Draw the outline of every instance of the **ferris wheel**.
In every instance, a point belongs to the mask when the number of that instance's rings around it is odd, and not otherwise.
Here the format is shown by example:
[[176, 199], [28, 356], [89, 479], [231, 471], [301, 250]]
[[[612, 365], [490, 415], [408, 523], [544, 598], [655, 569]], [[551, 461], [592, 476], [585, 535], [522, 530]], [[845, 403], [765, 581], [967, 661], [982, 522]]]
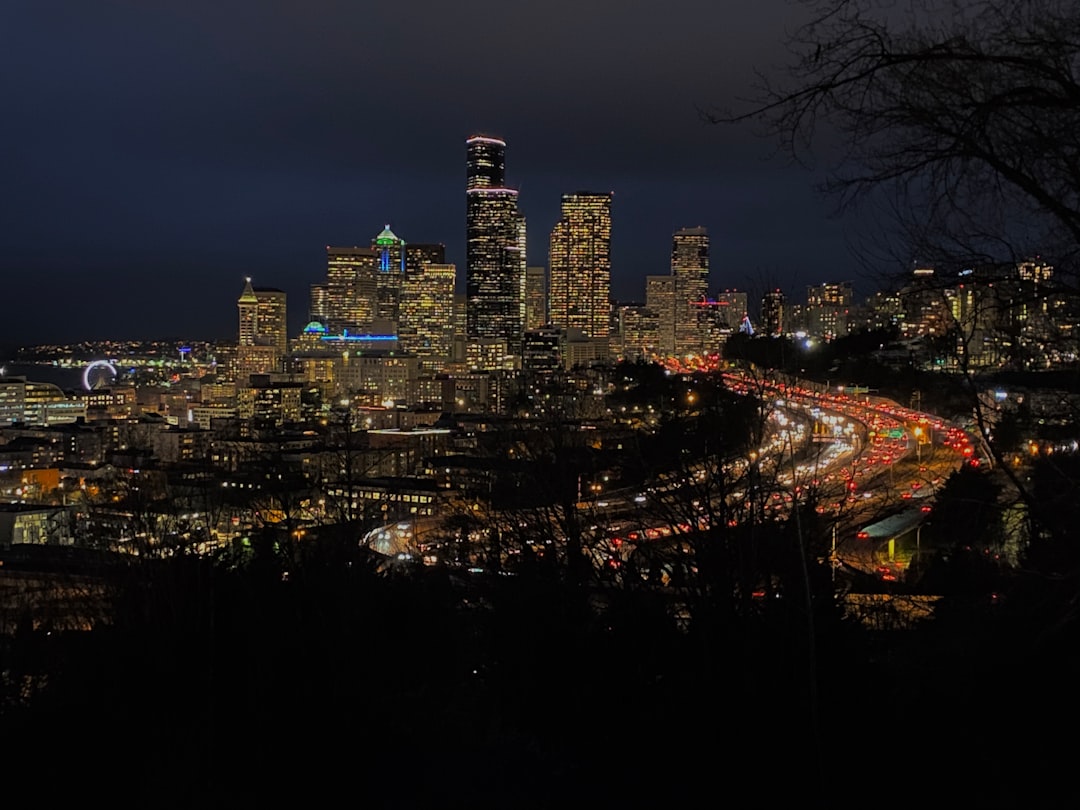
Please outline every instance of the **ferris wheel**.
[[118, 373], [114, 365], [109, 360], [95, 360], [88, 364], [84, 369], [82, 377], [83, 386], [88, 391], [100, 389], [108, 386], [115, 381]]

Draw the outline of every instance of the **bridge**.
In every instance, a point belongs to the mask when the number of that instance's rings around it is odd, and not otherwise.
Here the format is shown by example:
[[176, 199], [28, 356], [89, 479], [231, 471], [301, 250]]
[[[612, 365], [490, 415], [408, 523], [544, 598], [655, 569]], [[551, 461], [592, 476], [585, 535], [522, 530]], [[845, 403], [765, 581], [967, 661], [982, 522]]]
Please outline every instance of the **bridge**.
[[870, 546], [869, 550], [876, 562], [880, 563], [879, 570], [884, 578], [895, 577], [897, 572], [907, 567], [920, 550], [921, 528], [930, 513], [929, 506], [924, 505], [910, 508], [863, 527], [856, 535], [858, 540], [867, 542]]

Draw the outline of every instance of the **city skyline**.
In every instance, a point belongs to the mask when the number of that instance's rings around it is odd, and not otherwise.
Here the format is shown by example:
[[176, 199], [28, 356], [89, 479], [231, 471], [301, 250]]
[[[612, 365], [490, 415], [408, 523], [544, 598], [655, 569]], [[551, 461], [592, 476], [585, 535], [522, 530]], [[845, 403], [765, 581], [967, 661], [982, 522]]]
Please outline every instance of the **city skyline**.
[[[581, 187], [613, 191], [611, 291], [615, 300], [642, 300], [647, 275], [667, 272], [670, 234], [681, 227], [703, 224], [712, 233], [715, 286], [800, 286], [852, 278], [861, 271], [844, 246], [844, 225], [829, 217], [833, 204], [814, 193], [815, 173], [767, 160], [773, 146], [748, 131], [703, 125], [698, 111], [731, 103], [754, 85], [753, 69], [781, 60], [780, 42], [796, 11], [780, 1], [731, 16], [697, 3], [679, 3], [665, 12], [696, 21], [658, 34], [654, 9], [602, 3], [574, 10], [575, 26], [560, 26], [561, 3], [495, 24], [482, 15], [415, 1], [369, 13], [326, 5], [245, 15], [242, 8], [193, 3], [167, 12], [113, 7], [101, 14], [61, 0], [12, 12], [5, 57], [15, 81], [7, 92], [10, 125], [0, 137], [8, 162], [0, 259], [10, 311], [0, 332], [0, 344], [36, 343], [47, 319], [50, 339], [145, 338], [161, 335], [223, 339], [233, 331], [236, 290], [249, 275], [257, 286], [280, 288], [299, 303], [324, 275], [326, 245], [364, 245], [388, 223], [406, 242], [443, 243], [463, 286], [466, 262], [461, 140], [481, 131], [509, 142], [510, 176], [530, 231], [528, 265], [547, 265], [547, 235], [558, 220], [561, 196]], [[497, 37], [504, 22], [516, 30], [547, 31], [546, 38]], [[355, 34], [379, 29], [365, 49], [354, 48]], [[47, 306], [40, 285], [51, 282]]]

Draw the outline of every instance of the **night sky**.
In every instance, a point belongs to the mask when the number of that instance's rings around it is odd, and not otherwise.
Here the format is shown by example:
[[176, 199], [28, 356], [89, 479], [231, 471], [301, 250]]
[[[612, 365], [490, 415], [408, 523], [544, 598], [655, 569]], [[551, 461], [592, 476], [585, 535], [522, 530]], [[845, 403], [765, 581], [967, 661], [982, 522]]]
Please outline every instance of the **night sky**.
[[679, 227], [705, 225], [712, 236], [712, 289], [782, 287], [801, 301], [807, 283], [857, 279], [863, 271], [844, 244], [850, 225], [830, 217], [834, 204], [813, 191], [818, 176], [770, 156], [775, 145], [746, 128], [706, 126], [697, 110], [731, 104], [752, 91], [754, 67], [767, 72], [785, 60], [781, 41], [800, 16], [786, 0], [747, 3], [677, 0], [550, 0], [544, 3], [402, 0], [381, 5], [347, 0], [184, 0], [11, 0], [0, 9], [0, 85], [3, 98], [0, 345], [105, 338], [236, 338], [236, 302], [248, 274], [256, 285], [286, 289], [293, 332], [306, 320], [309, 285], [325, 278], [325, 245], [367, 245], [386, 223], [407, 242], [443, 242], [464, 286], [465, 138], [479, 132], [507, 139], [507, 183], [521, 189], [521, 206], [528, 220], [529, 264], [546, 264], [548, 235], [558, 217], [561, 193], [579, 190], [614, 191], [612, 295], [619, 301], [644, 300], [644, 275], [668, 272], [671, 233]]

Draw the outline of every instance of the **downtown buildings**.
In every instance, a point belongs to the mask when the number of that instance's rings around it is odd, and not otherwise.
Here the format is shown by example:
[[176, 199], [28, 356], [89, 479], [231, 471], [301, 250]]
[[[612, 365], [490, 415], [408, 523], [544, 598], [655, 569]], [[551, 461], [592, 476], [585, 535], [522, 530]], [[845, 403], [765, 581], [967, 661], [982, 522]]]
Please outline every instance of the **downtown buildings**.
[[[311, 286], [309, 321], [295, 346], [302, 350], [305, 378], [325, 385], [329, 393], [358, 386], [368, 402], [468, 400], [434, 393], [439, 376], [485, 375], [488, 381], [547, 367], [563, 371], [625, 359], [706, 358], [716, 356], [732, 333], [776, 337], [799, 334], [831, 341], [863, 326], [865, 308], [855, 305], [851, 282], [833, 281], [808, 287], [805, 303], [794, 301], [773, 285], [753, 298], [746, 290], [715, 288], [711, 233], [703, 225], [672, 230], [666, 273], [646, 276], [643, 303], [615, 303], [612, 299], [612, 192], [579, 191], [561, 194], [559, 215], [546, 240], [548, 266], [528, 262], [525, 218], [519, 205], [519, 192], [506, 182], [506, 140], [484, 134], [465, 138], [465, 272], [459, 276], [441, 244], [408, 243], [386, 225], [365, 243], [326, 247], [326, 279]], [[978, 305], [970, 282], [963, 292], [931, 307], [919, 319], [906, 312], [905, 329], [934, 329], [929, 316], [963, 318]], [[266, 361], [285, 352], [270, 353], [265, 335], [240, 328], [249, 370], [280, 369]], [[329, 370], [346, 351], [365, 355], [356, 368]], [[394, 367], [392, 391], [381, 391], [377, 365]], [[888, 299], [894, 323], [899, 304], [894, 295]], [[725, 287], [731, 284], [730, 268], [724, 267]], [[874, 316], [880, 321], [887, 313], [879, 307]]]

